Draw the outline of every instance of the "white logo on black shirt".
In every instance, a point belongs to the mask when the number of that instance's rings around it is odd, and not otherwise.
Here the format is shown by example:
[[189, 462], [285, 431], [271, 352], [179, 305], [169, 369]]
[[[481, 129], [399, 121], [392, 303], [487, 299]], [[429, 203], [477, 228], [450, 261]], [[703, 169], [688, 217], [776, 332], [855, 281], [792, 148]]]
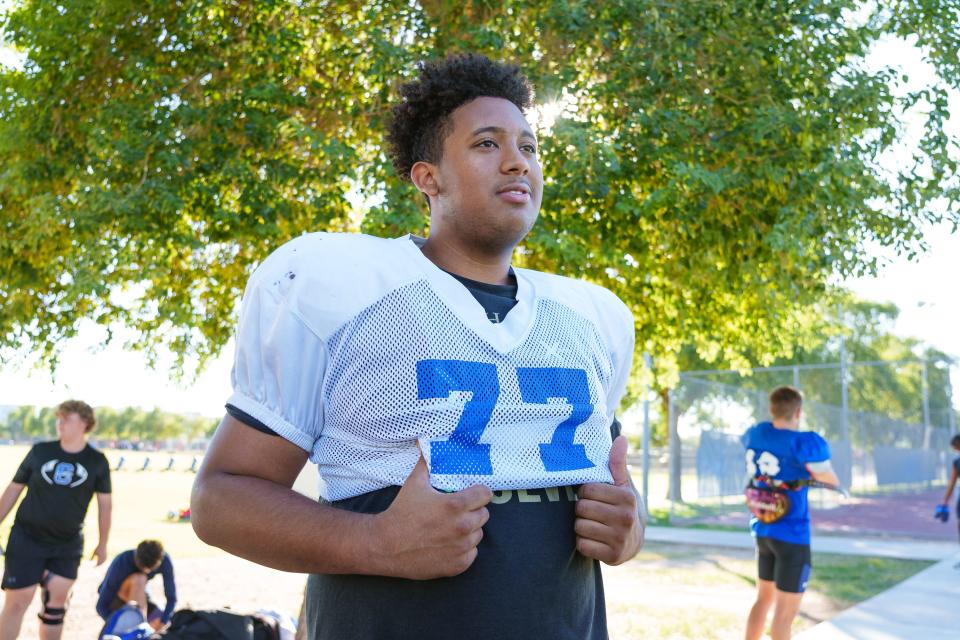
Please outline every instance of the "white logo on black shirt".
[[41, 474], [45, 481], [52, 485], [67, 486], [71, 488], [77, 487], [88, 479], [88, 472], [82, 464], [78, 463], [61, 462], [57, 459], [53, 459], [43, 464], [41, 468]]

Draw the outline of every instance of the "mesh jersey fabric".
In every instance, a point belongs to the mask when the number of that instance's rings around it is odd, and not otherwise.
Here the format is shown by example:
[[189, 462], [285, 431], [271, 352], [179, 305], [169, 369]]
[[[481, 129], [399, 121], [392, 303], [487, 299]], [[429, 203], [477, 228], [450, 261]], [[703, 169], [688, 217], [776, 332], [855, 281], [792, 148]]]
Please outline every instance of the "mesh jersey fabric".
[[[812, 477], [805, 465], [814, 462], [823, 462], [830, 459], [829, 445], [818, 433], [806, 431], [802, 432], [786, 429], [778, 429], [769, 422], [762, 422], [747, 430], [740, 439], [746, 450], [747, 473], [755, 478], [761, 476], [788, 482]], [[750, 521], [752, 533], [757, 537], [768, 537], [793, 544], [810, 544], [810, 517], [807, 496], [809, 488], [805, 486], [788, 492], [791, 504], [790, 509], [783, 518], [775, 522], [766, 524], [753, 517]]]
[[407, 236], [388, 240], [359, 235], [318, 233], [296, 238], [273, 253], [253, 275], [244, 294], [229, 403], [310, 453], [321, 473], [320, 495], [327, 500], [339, 500], [403, 483], [423, 451], [435, 488], [455, 491], [479, 482], [495, 490], [538, 488], [611, 480], [607, 465], [610, 443], [609, 426], [626, 384], [633, 350], [633, 319], [626, 306], [609, 291], [586, 282], [517, 268], [517, 304], [501, 324], [492, 324], [479, 304], [460, 282], [431, 263], [418, 248], [422, 240]]

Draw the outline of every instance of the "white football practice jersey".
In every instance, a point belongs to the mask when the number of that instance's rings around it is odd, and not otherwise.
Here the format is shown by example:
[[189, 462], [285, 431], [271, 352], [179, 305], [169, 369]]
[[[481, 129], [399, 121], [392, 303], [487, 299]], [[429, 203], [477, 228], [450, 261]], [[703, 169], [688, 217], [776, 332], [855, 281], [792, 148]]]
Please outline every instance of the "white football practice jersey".
[[609, 482], [610, 426], [628, 380], [634, 343], [633, 318], [626, 306], [608, 290], [586, 282], [519, 268], [515, 270], [518, 302], [501, 323], [492, 323], [468, 289], [421, 254], [421, 238], [384, 239], [354, 234], [311, 233], [291, 241], [270, 255], [250, 279], [243, 300], [232, 379], [234, 391], [228, 402], [303, 449], [319, 467], [322, 498], [338, 500], [403, 483], [423, 452], [435, 488], [456, 491], [480, 482], [495, 490], [540, 488], [592, 482]]

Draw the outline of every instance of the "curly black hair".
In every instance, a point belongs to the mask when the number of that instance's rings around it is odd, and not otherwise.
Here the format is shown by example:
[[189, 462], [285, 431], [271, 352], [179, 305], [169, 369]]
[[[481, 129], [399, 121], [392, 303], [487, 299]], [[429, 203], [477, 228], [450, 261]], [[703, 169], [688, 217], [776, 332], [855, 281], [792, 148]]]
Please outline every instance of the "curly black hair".
[[494, 62], [482, 55], [469, 53], [449, 57], [444, 60], [421, 63], [419, 79], [400, 86], [400, 101], [392, 109], [387, 129], [387, 141], [393, 166], [401, 178], [409, 180], [412, 166], [418, 161], [437, 162], [441, 157], [443, 139], [449, 132], [450, 114], [460, 106], [478, 97], [496, 97], [508, 100], [524, 111], [533, 105], [533, 88], [516, 65]]

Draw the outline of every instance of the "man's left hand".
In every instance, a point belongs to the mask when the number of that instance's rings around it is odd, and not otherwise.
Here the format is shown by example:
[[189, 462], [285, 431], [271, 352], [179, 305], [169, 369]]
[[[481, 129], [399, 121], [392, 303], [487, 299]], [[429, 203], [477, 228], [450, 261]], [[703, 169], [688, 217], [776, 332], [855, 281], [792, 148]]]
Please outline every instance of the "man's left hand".
[[96, 565], [99, 566], [105, 562], [107, 558], [107, 550], [105, 545], [98, 545], [91, 556], [91, 559], [96, 559]]
[[584, 556], [602, 561], [610, 565], [622, 564], [635, 556], [642, 546], [644, 528], [639, 516], [637, 495], [632, 485], [626, 463], [627, 441], [624, 436], [618, 436], [613, 442], [610, 454], [609, 465], [615, 484], [591, 483], [582, 485], [579, 490], [574, 529], [577, 536], [577, 550]]

